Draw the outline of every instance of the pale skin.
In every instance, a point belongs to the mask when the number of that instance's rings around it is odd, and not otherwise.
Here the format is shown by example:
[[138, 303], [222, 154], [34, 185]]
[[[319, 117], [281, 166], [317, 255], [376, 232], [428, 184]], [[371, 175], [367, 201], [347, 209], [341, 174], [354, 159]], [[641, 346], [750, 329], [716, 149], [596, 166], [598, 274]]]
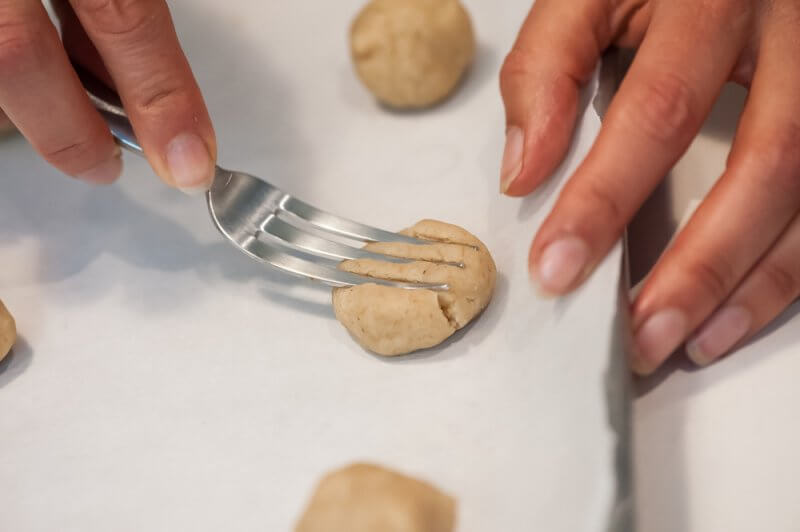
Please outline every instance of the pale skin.
[[575, 123], [579, 89], [588, 81], [602, 52], [610, 46], [638, 47], [637, 55], [606, 115], [602, 129], [586, 158], [568, 181], [534, 240], [529, 253], [530, 274], [544, 292], [567, 294], [583, 281], [619, 238], [626, 224], [696, 135], [725, 82], [731, 80], [749, 87], [749, 95], [724, 172], [675, 242], [656, 265], [631, 307], [636, 347], [631, 363], [637, 374], [653, 373], [684, 341], [691, 360], [704, 366], [735, 349], [777, 316], [800, 295], [800, 21], [800, 0], [537, 0], [501, 72], [501, 87], [507, 115], [507, 140], [500, 189], [512, 196], [525, 196], [543, 182], [563, 158]]
[[212, 178], [216, 149], [215, 136], [202, 96], [178, 41], [166, 3], [162, 0], [64, 0], [53, 1], [63, 27], [63, 44], [39, 0], [0, 0], [0, 123], [10, 120], [45, 159], [64, 173], [91, 183], [103, 184], [113, 182], [122, 172], [121, 155], [106, 126], [87, 98], [70, 63], [71, 59], [90, 69], [118, 91], [151, 166], [165, 182], [188, 192], [207, 188]]
[[[732, 351], [770, 322], [800, 294], [800, 21], [800, 0], [537, 0], [501, 70], [501, 90], [508, 119], [500, 189], [508, 195], [525, 196], [546, 180], [564, 157], [576, 122], [579, 91], [590, 77], [603, 51], [611, 46], [638, 47], [636, 58], [612, 103], [593, 148], [567, 184], [535, 238], [529, 255], [530, 274], [541, 290], [558, 296], [572, 291], [586, 279], [619, 238], [626, 224], [693, 139], [726, 81], [740, 82], [750, 90], [725, 172], [667, 253], [660, 259], [631, 307], [637, 348], [630, 365], [640, 375], [653, 372], [685, 341], [690, 358], [703, 366]], [[204, 190], [211, 182], [217, 144], [203, 99], [179, 44], [164, 0], [74, 0], [57, 2], [64, 31], [63, 45], [38, 1], [0, 0], [0, 130], [9, 119], [47, 160], [67, 174], [92, 183], [112, 183], [123, 169], [119, 151], [80, 87], [68, 57], [90, 68], [118, 90], [152, 167], [167, 184], [186, 190]]]

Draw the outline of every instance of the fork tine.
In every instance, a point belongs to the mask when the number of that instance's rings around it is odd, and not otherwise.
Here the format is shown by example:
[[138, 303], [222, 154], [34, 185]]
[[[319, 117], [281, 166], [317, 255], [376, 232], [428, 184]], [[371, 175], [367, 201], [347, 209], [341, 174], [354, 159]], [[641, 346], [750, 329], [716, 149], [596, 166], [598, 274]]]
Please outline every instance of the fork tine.
[[357, 248], [341, 243], [322, 238], [300, 229], [272, 214], [268, 216], [265, 222], [259, 228], [264, 233], [274, 236], [294, 248], [330, 258], [342, 260], [351, 259], [373, 259], [387, 262], [408, 263], [414, 260], [405, 258], [376, 253]]
[[[277, 219], [277, 211], [285, 212], [317, 228], [353, 239], [365, 241], [405, 242], [424, 245], [424, 241], [385, 231], [332, 215], [294, 198], [264, 180], [245, 174], [216, 167], [214, 181], [206, 196], [209, 213], [216, 228], [233, 244], [252, 258], [269, 264], [288, 273], [317, 280], [335, 287], [353, 286], [365, 283], [372, 283], [410, 289], [449, 290], [446, 284], [399, 282], [357, 275], [315, 262], [320, 257], [301, 251], [294, 251], [299, 257], [280, 250], [278, 243], [265, 243], [257, 238], [255, 231], [265, 231], [256, 220]], [[116, 95], [85, 69], [74, 66], [93, 103], [101, 112], [115, 139], [128, 149], [142, 155], [142, 149]], [[273, 222], [272, 229], [284, 230], [279, 237], [282, 246], [294, 246], [301, 249], [311, 249], [338, 258], [351, 258], [352, 250], [362, 257], [368, 252], [323, 239], [319, 242], [310, 240], [313, 236], [299, 231], [288, 224]], [[389, 260], [387, 256], [379, 255], [384, 260]]]
[[[378, 261], [405, 264], [417, 261], [422, 259], [409, 258], [370, 251], [327, 239], [313, 234], [289, 223], [274, 214], [269, 214], [258, 230], [279, 239], [283, 243], [293, 248], [326, 258], [341, 260], [371, 259]], [[455, 262], [432, 259], [423, 259], [427, 262], [462, 268], [466, 267], [463, 262]]]
[[279, 205], [280, 209], [326, 231], [354, 239], [370, 242], [402, 242], [414, 244], [428, 244], [429, 242], [383, 230], [340, 217], [321, 210], [286, 193]]
[[[320, 281], [332, 287], [347, 287], [361, 284], [370, 283], [407, 289], [427, 289], [439, 291], [449, 290], [448, 284], [417, 283], [394, 281], [363, 276], [340, 270], [313, 261], [314, 256], [300, 252], [298, 257], [282, 251], [275, 246], [266, 243], [260, 240], [254, 235], [247, 239], [239, 242], [240, 248], [248, 255], [257, 260], [268, 263], [277, 268], [294, 275]], [[300, 257], [308, 257], [309, 261]]]

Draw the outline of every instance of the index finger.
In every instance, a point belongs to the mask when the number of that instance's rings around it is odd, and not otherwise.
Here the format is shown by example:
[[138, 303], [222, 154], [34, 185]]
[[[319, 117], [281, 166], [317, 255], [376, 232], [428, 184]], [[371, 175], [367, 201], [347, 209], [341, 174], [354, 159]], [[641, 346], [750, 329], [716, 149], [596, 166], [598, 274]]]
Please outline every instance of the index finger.
[[167, 5], [163, 0], [69, 0], [77, 16], [95, 46], [116, 86], [134, 129], [148, 159], [157, 174], [168, 183], [184, 190], [206, 189], [209, 185], [213, 176], [216, 155], [216, 140], [209, 116], [198, 86], [179, 43]]

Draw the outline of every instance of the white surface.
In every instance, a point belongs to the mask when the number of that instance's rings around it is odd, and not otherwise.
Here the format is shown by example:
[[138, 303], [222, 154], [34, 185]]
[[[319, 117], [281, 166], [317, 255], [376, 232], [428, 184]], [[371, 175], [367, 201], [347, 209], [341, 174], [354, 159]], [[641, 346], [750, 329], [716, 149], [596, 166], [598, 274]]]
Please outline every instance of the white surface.
[[[746, 347], [709, 368], [695, 370], [680, 357], [652, 378], [638, 382], [638, 398], [634, 404], [634, 441], [636, 498], [640, 530], [648, 532], [795, 532], [800, 530], [800, 492], [796, 486], [800, 474], [800, 428], [797, 423], [800, 388], [797, 383], [800, 372], [800, 306], [795, 304], [766, 332]], [[694, 200], [703, 196], [723, 170], [744, 92], [741, 88], [729, 87], [700, 136], [672, 174], [669, 201], [673, 222], [681, 219]]]
[[[608, 428], [604, 384], [618, 276], [618, 248], [578, 296], [560, 303], [535, 299], [524, 268], [530, 238], [552, 200], [561, 176], [540, 194], [523, 201], [500, 198], [496, 190], [504, 124], [495, 74], [529, 6], [528, 0], [505, 2], [501, 10], [489, 2], [469, 1], [481, 43], [476, 66], [462, 90], [444, 106], [422, 114], [395, 114], [380, 110], [353, 79], [346, 50], [347, 23], [361, 2], [222, 2], [194, 0], [173, 3], [179, 30], [216, 120], [223, 164], [260, 174], [304, 198], [357, 219], [395, 229], [430, 215], [465, 226], [489, 244], [500, 271], [495, 301], [473, 327], [439, 349], [393, 362], [363, 352], [332, 317], [328, 292], [266, 270], [229, 247], [213, 229], [201, 199], [185, 197], [158, 184], [142, 161], [127, 157], [127, 173], [119, 185], [96, 190], [56, 175], [18, 139], [0, 144], [0, 294], [17, 317], [22, 341], [0, 373], [0, 530], [19, 532], [289, 530], [321, 473], [355, 460], [373, 460], [431, 480], [459, 498], [460, 531], [601, 531], [608, 520], [614, 491], [613, 437]], [[596, 132], [598, 119], [590, 111], [567, 167], [574, 167]]]

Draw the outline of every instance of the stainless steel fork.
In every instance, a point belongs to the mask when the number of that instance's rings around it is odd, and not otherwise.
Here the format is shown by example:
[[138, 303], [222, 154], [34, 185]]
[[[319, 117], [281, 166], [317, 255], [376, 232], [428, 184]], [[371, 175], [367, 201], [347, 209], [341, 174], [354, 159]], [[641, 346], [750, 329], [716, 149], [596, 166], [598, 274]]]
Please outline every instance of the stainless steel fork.
[[[370, 242], [402, 242], [414, 244], [431, 244], [425, 241], [386, 231], [339, 217], [316, 208], [290, 195], [260, 178], [240, 172], [227, 170], [217, 166], [212, 185], [206, 195], [210, 215], [216, 227], [232, 244], [252, 258], [271, 265], [287, 273], [316, 280], [334, 287], [352, 286], [368, 282], [410, 289], [422, 288], [446, 291], [448, 285], [402, 282], [361, 276], [336, 269], [336, 263], [341, 260], [367, 258], [393, 262], [410, 262], [410, 260], [366, 251], [355, 246]], [[118, 96], [88, 71], [75, 64], [76, 70], [93, 103], [107, 123], [113, 136], [121, 146], [138, 155], [143, 155], [143, 151], [135, 135]]]

